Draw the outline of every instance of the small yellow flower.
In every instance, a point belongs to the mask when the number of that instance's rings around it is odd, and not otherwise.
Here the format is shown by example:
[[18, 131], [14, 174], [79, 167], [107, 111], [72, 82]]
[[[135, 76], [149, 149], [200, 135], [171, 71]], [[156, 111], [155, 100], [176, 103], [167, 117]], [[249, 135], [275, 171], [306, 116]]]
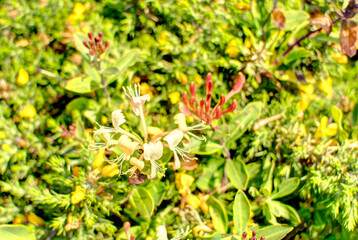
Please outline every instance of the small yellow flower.
[[234, 39], [230, 41], [227, 46], [225, 52], [226, 53], [232, 58], [236, 58], [239, 54], [239, 49], [237, 41]]
[[186, 85], [188, 81], [188, 78], [186, 74], [181, 72], [179, 75], [179, 81], [182, 85]]
[[343, 64], [347, 64], [348, 62], [348, 57], [345, 55], [341, 53], [333, 53], [332, 56], [333, 60], [338, 63]]
[[299, 85], [298, 88], [306, 94], [312, 94], [314, 93], [314, 89], [312, 85], [310, 84], [301, 84], [303, 85]]
[[242, 1], [239, 1], [241, 2], [237, 3], [235, 7], [241, 11], [245, 11], [249, 9], [250, 9], [250, 4], [246, 2]]
[[84, 199], [85, 199], [85, 195], [86, 191], [85, 189], [79, 186], [76, 186], [75, 189], [76, 190], [71, 193], [72, 197], [71, 195], [71, 202], [72, 204], [76, 204], [80, 202]]
[[1, 147], [4, 151], [9, 152], [10, 152], [11, 148], [9, 144], [4, 143], [4, 145], [3, 143]]
[[118, 175], [120, 172], [116, 164], [110, 164], [112, 165], [108, 165], [104, 167], [103, 167], [102, 171], [102, 175], [106, 177], [112, 177]]
[[186, 202], [195, 209], [199, 208], [199, 207], [201, 203], [200, 199], [196, 196], [191, 194], [188, 197], [187, 195]]
[[102, 115], [101, 118], [101, 122], [104, 126], [108, 121], [108, 118], [106, 116]]
[[35, 107], [31, 105], [25, 105], [20, 112], [19, 115], [22, 118], [33, 118], [35, 117], [37, 113]]
[[149, 94], [149, 95], [152, 99], [153, 95], [153, 92], [152, 94], [151, 87], [146, 83], [144, 82], [140, 84], [140, 90], [142, 95], [144, 95]]
[[179, 102], [180, 100], [180, 94], [177, 90], [176, 92], [174, 92], [170, 94], [169, 93], [169, 98], [172, 104], [175, 104]]
[[43, 219], [34, 214], [35, 213], [30, 212], [27, 216], [27, 218], [28, 222], [33, 224], [37, 226], [43, 226], [45, 223]]
[[18, 216], [14, 219], [13, 224], [19, 224], [26, 223], [26, 217], [24, 215], [20, 215]]
[[80, 219], [77, 217], [73, 217], [73, 214], [71, 213], [69, 213], [67, 217], [67, 223], [65, 227], [65, 231], [67, 232], [73, 229], [78, 229], [80, 226]]
[[327, 97], [331, 97], [333, 95], [332, 78], [330, 77], [329, 76], [326, 80], [322, 81], [317, 84], [317, 88], [323, 92], [324, 92]]
[[177, 174], [176, 173], [175, 179], [175, 183], [178, 190], [179, 194], [184, 195], [186, 195], [191, 186], [194, 182], [195, 181], [194, 177], [193, 177], [182, 172]]
[[23, 69], [20, 69], [18, 74], [16, 83], [20, 86], [25, 85], [29, 80], [29, 75], [27, 71]]
[[310, 100], [309, 99], [307, 96], [308, 95], [304, 95], [303, 94], [302, 99], [303, 100], [299, 101], [298, 106], [298, 110], [301, 111], [305, 111], [309, 105]]
[[200, 203], [200, 208], [204, 214], [208, 214], [209, 212], [209, 208], [207, 202], [209, 198], [209, 195], [199, 195]]
[[95, 157], [93, 162], [92, 167], [93, 170], [98, 169], [100, 169], [102, 166], [106, 158], [105, 154], [105, 150], [104, 148], [100, 148], [97, 153]]
[[72, 173], [74, 176], [79, 177], [79, 172], [81, 168], [77, 166], [73, 166], [72, 168], [71, 166]]
[[327, 127], [328, 121], [328, 117], [325, 116], [321, 118], [321, 121], [319, 127], [318, 127], [314, 137], [317, 139], [321, 138], [325, 136], [333, 136], [337, 134], [337, 131], [338, 127], [337, 123], [330, 123]]
[[141, 79], [141, 78], [137, 76], [133, 76], [133, 78], [132, 79], [135, 84], [140, 83]]
[[6, 137], [6, 135], [4, 131], [0, 131], [0, 139], [5, 139]]

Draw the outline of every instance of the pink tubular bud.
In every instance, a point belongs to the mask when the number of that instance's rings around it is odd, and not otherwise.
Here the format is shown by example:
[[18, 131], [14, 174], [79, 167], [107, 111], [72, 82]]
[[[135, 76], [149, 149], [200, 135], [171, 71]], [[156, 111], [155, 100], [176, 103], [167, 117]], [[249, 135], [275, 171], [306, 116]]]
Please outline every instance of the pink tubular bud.
[[88, 36], [90, 40], [93, 40], [93, 37], [91, 32], [88, 32]]
[[95, 53], [93, 49], [90, 49], [90, 54], [93, 56], [95, 56]]
[[180, 112], [185, 114], [185, 116], [192, 116], [192, 114], [188, 108], [183, 102], [179, 102], [179, 108]]
[[101, 43], [100, 48], [102, 53], [104, 53], [106, 49], [105, 46], [104, 47]]
[[219, 106], [223, 106], [225, 103], [226, 102], [226, 98], [224, 94], [221, 94], [220, 103], [219, 101]]
[[105, 43], [105, 48], [108, 48], [110, 44], [111, 43], [107, 40]]
[[185, 91], [182, 96], [183, 103], [187, 106], [191, 106], [189, 104], [188, 93]]
[[89, 47], [86, 41], [83, 41], [83, 45], [87, 48], [89, 49]]
[[213, 85], [212, 78], [212, 74], [210, 73], [208, 73], [206, 79], [206, 88], [207, 94], [210, 93], [211, 93]]
[[213, 94], [209, 93], [208, 93], [206, 97], [206, 101], [205, 108], [207, 114], [209, 110], [211, 105], [211, 95]]
[[101, 40], [100, 37], [95, 37], [95, 41], [97, 45]]
[[226, 101], [227, 100], [233, 96], [234, 95], [241, 91], [241, 90], [243, 87], [244, 82], [245, 78], [243, 73], [239, 72], [238, 76], [236, 80], [236, 82], [233, 88], [226, 97]]
[[103, 37], [103, 33], [101, 31], [98, 36], [99, 36], [99, 37], [101, 41]]
[[94, 43], [93, 40], [90, 40], [89, 43], [92, 49], [94, 47]]
[[220, 119], [222, 115], [222, 110], [220, 106], [216, 109], [216, 110], [214, 114], [214, 118], [216, 119]]
[[237, 103], [236, 99], [234, 99], [231, 105], [228, 109], [223, 112], [222, 113], [222, 114], [226, 114], [227, 113], [232, 112], [236, 109], [237, 105]]
[[195, 98], [193, 97], [191, 97], [189, 103], [189, 107], [192, 107], [190, 108], [195, 109], [194, 102], [195, 104]]
[[193, 96], [195, 100], [199, 105], [199, 100], [196, 93], [195, 87], [195, 83], [193, 81], [190, 85], [190, 91], [192, 96]]

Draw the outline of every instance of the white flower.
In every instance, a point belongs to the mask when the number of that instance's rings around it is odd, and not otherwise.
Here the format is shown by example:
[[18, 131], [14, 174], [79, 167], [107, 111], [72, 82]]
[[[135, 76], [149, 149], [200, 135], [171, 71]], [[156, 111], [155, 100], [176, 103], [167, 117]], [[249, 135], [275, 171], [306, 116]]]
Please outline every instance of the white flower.
[[125, 117], [122, 112], [122, 110], [116, 110], [112, 112], [112, 123], [115, 129], [119, 129], [117, 128], [124, 123], [125, 123]]
[[147, 94], [143, 96], [140, 95], [140, 87], [137, 83], [135, 86], [134, 84], [134, 91], [131, 87], [123, 88], [126, 96], [130, 98], [134, 113], [138, 116], [140, 115], [140, 111], [142, 111], [142, 107], [146, 101], [150, 102], [150, 96], [151, 95]]
[[131, 155], [133, 154], [136, 149], [136, 148], [138, 145], [138, 143], [136, 142], [131, 141], [131, 140], [128, 136], [124, 135], [122, 135], [116, 143], [117, 143], [119, 147], [123, 152], [120, 156], [115, 159], [108, 160], [109, 163], [112, 164], [116, 164], [119, 168], [120, 175], [122, 172], [122, 167], [124, 160], [129, 160]]
[[189, 161], [194, 159], [196, 158], [192, 158], [186, 155], [188, 152], [178, 147], [178, 145], [182, 140], [184, 136], [183, 132], [181, 130], [175, 129], [162, 139], [165, 140], [168, 144], [171, 151], [172, 149], [174, 156], [174, 164], [175, 162], [174, 168], [176, 169], [180, 168], [180, 160], [178, 155], [185, 161]]
[[165, 225], [159, 225], [156, 229], [157, 233], [156, 234], [157, 239], [160, 240], [168, 240], [167, 233], [167, 229], [166, 231]]
[[180, 130], [183, 131], [184, 135], [184, 137], [188, 139], [189, 141], [189, 135], [199, 140], [205, 140], [206, 142], [206, 138], [203, 136], [200, 137], [198, 136], [189, 131], [196, 130], [202, 130], [206, 129], [205, 122], [202, 122], [193, 126], [189, 127], [187, 126], [186, 121], [185, 114], [181, 113], [174, 115], [174, 121], [176, 125], [177, 123], [179, 131]]
[[163, 154], [163, 146], [162, 142], [158, 141], [154, 143], [152, 142], [143, 144], [144, 154], [144, 159], [150, 161], [151, 163], [151, 172], [150, 179], [153, 179], [156, 175], [157, 173], [162, 174], [163, 168], [155, 161], [161, 158]]

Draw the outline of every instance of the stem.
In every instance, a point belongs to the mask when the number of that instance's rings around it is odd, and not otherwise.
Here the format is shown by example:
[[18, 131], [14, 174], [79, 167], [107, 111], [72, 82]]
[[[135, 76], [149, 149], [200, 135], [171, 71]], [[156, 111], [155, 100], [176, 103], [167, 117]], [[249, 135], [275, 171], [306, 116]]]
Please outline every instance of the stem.
[[146, 124], [143, 111], [143, 107], [141, 104], [139, 110], [141, 122], [144, 138], [144, 142], [147, 143], [148, 137], [148, 133]]
[[[102, 72], [101, 64], [100, 60], [96, 62], [98, 63], [98, 69], [101, 73], [101, 78], [104, 92], [107, 100], [108, 106], [110, 106], [110, 96], [107, 89], [106, 88], [107, 85], [106, 84], [105, 77], [103, 73]], [[93, 60], [96, 61], [96, 60], [97, 59]]]
[[[279, 60], [287, 55], [295, 46], [300, 44], [300, 42], [306, 39], [312, 35], [313, 34], [318, 32], [322, 30], [322, 28], [319, 28], [319, 29], [312, 31], [310, 31], [304, 36], [299, 39], [293, 44], [281, 55], [277, 58], [273, 64], [273, 65], [277, 65]], [[332, 21], [332, 25], [339, 21], [342, 18], [338, 17]]]
[[143, 143], [143, 141], [133, 134], [128, 132], [121, 128], [118, 128], [116, 131], [116, 133], [120, 133], [124, 135], [126, 135], [131, 138], [133, 139], [142, 145]]

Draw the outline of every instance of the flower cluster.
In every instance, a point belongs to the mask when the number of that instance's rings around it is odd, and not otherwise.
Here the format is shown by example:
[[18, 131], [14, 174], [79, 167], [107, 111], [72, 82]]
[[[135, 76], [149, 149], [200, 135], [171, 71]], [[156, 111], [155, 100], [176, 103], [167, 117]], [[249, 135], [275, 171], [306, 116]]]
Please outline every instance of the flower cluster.
[[83, 41], [83, 45], [87, 48], [88, 48], [91, 55], [97, 57], [98, 57], [104, 53], [107, 49], [109, 47], [110, 43], [108, 40], [103, 44], [103, 34], [101, 31], [97, 37], [93, 37], [91, 32], [88, 32], [89, 42]]
[[169, 131], [159, 132], [155, 135], [148, 136], [148, 128], [145, 121], [143, 106], [146, 102], [150, 101], [150, 94], [141, 95], [139, 85], [135, 85], [134, 88], [130, 87], [124, 88], [125, 95], [130, 99], [134, 114], [140, 118], [141, 132], [142, 138], [137, 134], [128, 131], [121, 127], [127, 122], [122, 110], [116, 110], [112, 112], [112, 123], [113, 127], [100, 126], [94, 133], [94, 137], [96, 140], [100, 137], [102, 141], [94, 141], [91, 145], [92, 149], [105, 149], [109, 150], [120, 149], [122, 153], [113, 159], [107, 160], [108, 163], [118, 168], [118, 174], [129, 174], [131, 179], [128, 182], [137, 182], [132, 180], [135, 178], [142, 179], [144, 174], [149, 179], [155, 178], [157, 174], [163, 176], [165, 170], [160, 160], [162, 158], [164, 148], [168, 148], [173, 152], [174, 158], [174, 168], [177, 169], [181, 167], [181, 161], [189, 161], [196, 158], [190, 156], [189, 152], [183, 149], [181, 145], [190, 143], [191, 136], [202, 141], [206, 139], [202, 136], [196, 136], [193, 131], [206, 129], [205, 123], [201, 122], [193, 126], [187, 126], [185, 116], [182, 112], [174, 116], [174, 122], [178, 127]]
[[220, 101], [213, 107], [211, 107], [212, 93], [213, 84], [211, 72], [207, 74], [206, 81], [206, 96], [201, 99], [197, 96], [194, 82], [191, 83], [190, 88], [191, 98], [189, 99], [187, 91], [183, 93], [182, 98], [183, 102], [179, 102], [179, 110], [187, 116], [191, 116], [197, 120], [203, 121], [208, 125], [215, 119], [220, 119], [222, 115], [231, 112], [235, 110], [237, 106], [237, 101], [234, 99], [231, 104], [230, 107], [223, 111], [222, 108], [223, 106], [231, 97], [240, 92], [243, 86], [245, 78], [243, 74], [240, 72], [237, 77], [235, 85], [232, 89], [227, 95], [221, 94]]

